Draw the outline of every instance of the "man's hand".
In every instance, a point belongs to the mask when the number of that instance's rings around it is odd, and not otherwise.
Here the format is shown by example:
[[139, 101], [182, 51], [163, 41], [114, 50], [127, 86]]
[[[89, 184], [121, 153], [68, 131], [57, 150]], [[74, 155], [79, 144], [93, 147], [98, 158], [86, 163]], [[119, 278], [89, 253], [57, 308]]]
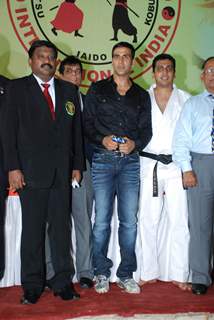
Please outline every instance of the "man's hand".
[[119, 144], [116, 142], [112, 141], [113, 135], [109, 136], [105, 136], [102, 141], [103, 146], [108, 150], [111, 151], [117, 150]]
[[197, 178], [197, 177], [194, 171], [187, 171], [183, 173], [183, 178], [182, 176], [183, 183], [183, 187], [186, 188], [191, 188], [197, 186], [198, 183]]
[[73, 170], [72, 173], [72, 181], [75, 179], [79, 184], [81, 182], [82, 176], [80, 170]]
[[24, 179], [24, 175], [22, 174], [21, 170], [11, 170], [13, 171], [9, 171], [8, 175], [9, 183], [9, 189], [13, 192], [14, 192], [19, 189], [23, 189], [23, 188], [26, 184]]
[[123, 144], [119, 144], [119, 151], [125, 154], [130, 154], [135, 148], [135, 142], [132, 140], [126, 137], [122, 137], [127, 141]]

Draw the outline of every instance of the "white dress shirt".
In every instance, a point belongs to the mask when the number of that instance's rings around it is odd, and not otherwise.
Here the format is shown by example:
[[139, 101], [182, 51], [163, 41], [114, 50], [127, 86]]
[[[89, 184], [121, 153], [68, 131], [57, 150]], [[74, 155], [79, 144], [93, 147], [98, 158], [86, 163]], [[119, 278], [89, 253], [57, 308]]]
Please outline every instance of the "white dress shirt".
[[48, 88], [50, 96], [51, 96], [53, 102], [54, 108], [55, 111], [55, 90], [54, 81], [54, 77], [53, 77], [47, 82], [42, 81], [39, 77], [34, 74], [33, 75], [37, 81], [42, 91], [44, 91], [44, 86], [43, 88], [42, 84], [46, 83], [50, 85], [50, 87]]

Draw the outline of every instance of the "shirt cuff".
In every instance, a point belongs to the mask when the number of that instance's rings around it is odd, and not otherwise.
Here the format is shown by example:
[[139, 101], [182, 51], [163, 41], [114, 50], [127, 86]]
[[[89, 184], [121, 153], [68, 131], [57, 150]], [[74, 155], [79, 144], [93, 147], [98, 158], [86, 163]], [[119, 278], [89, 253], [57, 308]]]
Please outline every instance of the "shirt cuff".
[[192, 171], [192, 167], [190, 162], [188, 161], [183, 162], [181, 164], [181, 168], [182, 172]]

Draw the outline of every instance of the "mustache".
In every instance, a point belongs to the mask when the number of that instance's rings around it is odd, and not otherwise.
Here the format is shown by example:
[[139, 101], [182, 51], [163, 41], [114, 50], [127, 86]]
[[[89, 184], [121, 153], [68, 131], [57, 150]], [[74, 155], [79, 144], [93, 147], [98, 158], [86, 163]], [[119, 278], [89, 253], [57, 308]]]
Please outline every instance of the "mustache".
[[48, 63], [45, 63], [41, 65], [41, 68], [45, 68], [43, 67], [47, 66], [51, 69], [53, 69], [53, 66], [52, 65]]

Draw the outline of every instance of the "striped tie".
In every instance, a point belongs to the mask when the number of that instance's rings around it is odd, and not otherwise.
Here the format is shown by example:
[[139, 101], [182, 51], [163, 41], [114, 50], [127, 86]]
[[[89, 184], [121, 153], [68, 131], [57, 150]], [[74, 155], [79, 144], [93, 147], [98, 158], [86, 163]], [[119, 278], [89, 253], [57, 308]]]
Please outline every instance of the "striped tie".
[[[213, 109], [212, 124], [211, 139], [212, 137], [212, 152], [214, 152], [214, 107]], [[214, 95], [211, 94], [209, 95], [212, 100], [213, 104], [214, 102]]]

